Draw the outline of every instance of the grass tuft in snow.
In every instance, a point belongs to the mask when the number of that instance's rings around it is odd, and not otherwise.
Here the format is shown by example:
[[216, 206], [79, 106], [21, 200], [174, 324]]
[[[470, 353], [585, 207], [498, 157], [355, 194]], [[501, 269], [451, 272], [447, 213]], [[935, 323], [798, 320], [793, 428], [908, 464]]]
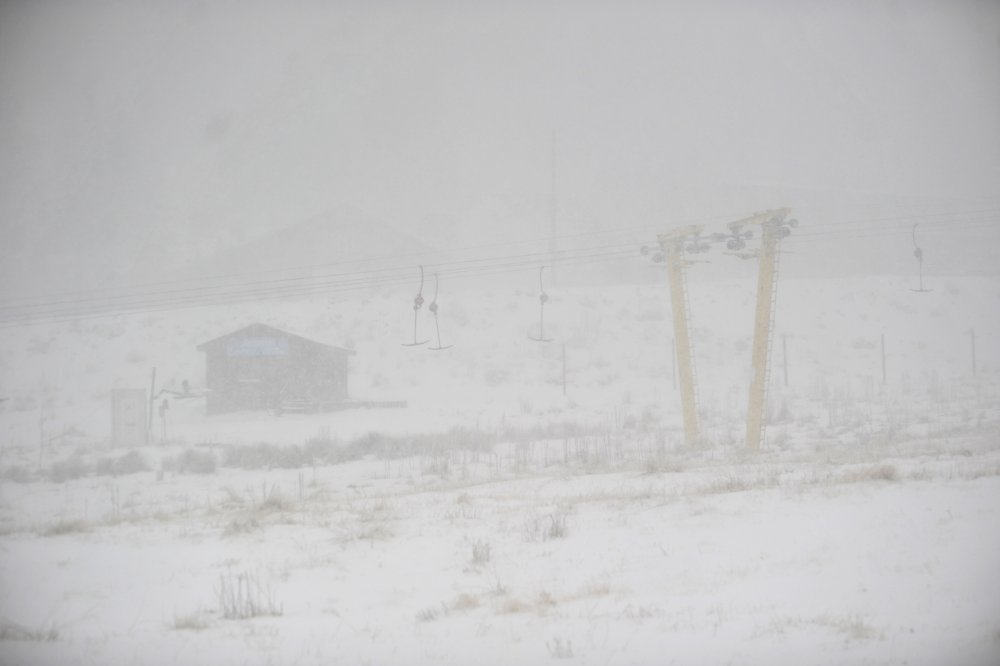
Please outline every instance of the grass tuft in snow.
[[547, 541], [555, 539], [564, 538], [568, 535], [567, 513], [560, 511], [543, 517], [531, 519], [526, 524], [524, 528], [524, 536], [526, 541]]
[[92, 526], [86, 521], [82, 519], [64, 519], [56, 522], [49, 526], [44, 532], [44, 536], [57, 536], [71, 534], [76, 534], [89, 532]]
[[176, 456], [164, 458], [162, 463], [164, 470], [178, 474], [214, 474], [217, 469], [217, 461], [215, 455], [210, 451], [199, 451], [195, 449], [187, 449]]
[[422, 609], [416, 613], [416, 618], [418, 622], [431, 622], [439, 619], [442, 615], [442, 610], [435, 606]]
[[840, 474], [837, 480], [840, 483], [860, 483], [872, 481], [895, 481], [900, 477], [897, 469], [894, 465], [888, 464], [880, 464], [871, 466], [852, 469], [849, 469]]
[[180, 616], [175, 616], [173, 623], [170, 625], [172, 629], [184, 631], [200, 631], [208, 628], [211, 624], [209, 620], [204, 617], [201, 613], [191, 613], [191, 614]]
[[546, 642], [546, 646], [551, 656], [558, 659], [569, 659], [574, 657], [572, 642], [568, 640], [564, 640], [557, 636]]
[[491, 547], [490, 543], [480, 540], [478, 540], [472, 544], [472, 562], [477, 565], [482, 565], [488, 563], [491, 558]]
[[247, 619], [262, 616], [279, 616], [283, 614], [283, 608], [276, 602], [269, 584], [261, 580], [257, 574], [249, 571], [236, 574], [230, 571], [220, 576], [220, 580], [217, 592], [221, 616], [226, 619]]

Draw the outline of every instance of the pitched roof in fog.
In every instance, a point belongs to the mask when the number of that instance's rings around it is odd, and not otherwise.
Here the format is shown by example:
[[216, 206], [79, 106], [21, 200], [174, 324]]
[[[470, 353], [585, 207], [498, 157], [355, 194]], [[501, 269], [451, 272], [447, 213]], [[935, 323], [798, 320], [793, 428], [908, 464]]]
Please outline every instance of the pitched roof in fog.
[[322, 347], [340, 352], [346, 355], [354, 355], [355, 351], [341, 347], [320, 342], [260, 323], [254, 323], [205, 342], [197, 346], [198, 351], [208, 351], [231, 339], [249, 334], [254, 335], [276, 335], [291, 339], [295, 339], [309, 345]]

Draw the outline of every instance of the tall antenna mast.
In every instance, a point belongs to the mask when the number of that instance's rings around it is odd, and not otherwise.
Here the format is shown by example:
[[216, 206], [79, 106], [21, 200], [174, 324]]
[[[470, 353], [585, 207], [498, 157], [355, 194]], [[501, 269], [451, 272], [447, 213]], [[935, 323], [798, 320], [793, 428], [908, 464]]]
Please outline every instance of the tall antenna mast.
[[[553, 128], [551, 135], [550, 194], [549, 208], [550, 226], [549, 249], [551, 265], [555, 263], [556, 241], [557, 230], [556, 225], [557, 221], [556, 170], [557, 142], [556, 132]], [[550, 271], [550, 283], [554, 285], [556, 282], [556, 273], [553, 267]]]

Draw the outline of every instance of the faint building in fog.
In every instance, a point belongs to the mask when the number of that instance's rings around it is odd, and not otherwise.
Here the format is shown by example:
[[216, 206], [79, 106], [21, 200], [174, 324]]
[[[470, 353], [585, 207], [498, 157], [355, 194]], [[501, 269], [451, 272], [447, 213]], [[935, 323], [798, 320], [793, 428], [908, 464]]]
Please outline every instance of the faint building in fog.
[[199, 345], [198, 350], [206, 353], [207, 410], [209, 414], [244, 410], [307, 411], [330, 409], [348, 398], [348, 358], [354, 351], [313, 341], [272, 327], [256, 323]]

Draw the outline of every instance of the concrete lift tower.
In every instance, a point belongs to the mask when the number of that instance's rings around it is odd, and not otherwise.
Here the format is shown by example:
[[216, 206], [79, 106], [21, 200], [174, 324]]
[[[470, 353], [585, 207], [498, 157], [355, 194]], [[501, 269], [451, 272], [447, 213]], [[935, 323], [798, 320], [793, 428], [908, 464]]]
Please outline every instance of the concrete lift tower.
[[686, 286], [684, 272], [688, 262], [684, 256], [685, 251], [703, 251], [703, 244], [698, 240], [702, 229], [702, 225], [691, 225], [657, 236], [667, 270], [672, 305], [678, 372], [681, 394], [685, 441], [686, 446], [693, 446], [697, 443], [698, 431], [696, 394]]
[[779, 241], [790, 234], [790, 227], [798, 226], [796, 220], [786, 220], [791, 209], [785, 208], [766, 211], [728, 225], [735, 236], [740, 234], [746, 225], [761, 225], [761, 242], [758, 255], [759, 266], [753, 347], [752, 352], [752, 372], [748, 406], [746, 437], [748, 449], [759, 450], [763, 439], [764, 415], [770, 370], [770, 355], [773, 327], [778, 269]]

